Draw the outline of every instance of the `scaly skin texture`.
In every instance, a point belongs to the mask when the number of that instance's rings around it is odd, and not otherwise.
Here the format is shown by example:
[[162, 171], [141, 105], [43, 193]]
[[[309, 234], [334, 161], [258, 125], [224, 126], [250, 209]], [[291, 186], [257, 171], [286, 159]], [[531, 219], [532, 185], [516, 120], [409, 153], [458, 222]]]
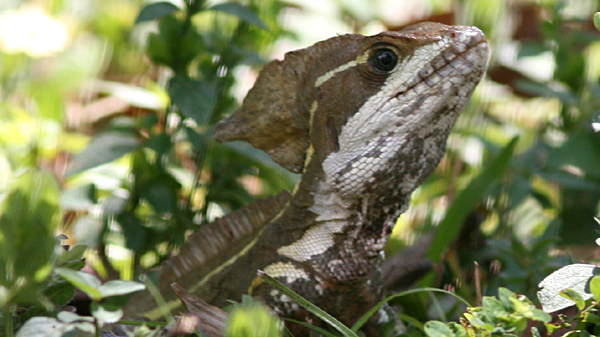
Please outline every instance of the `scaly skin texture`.
[[[255, 239], [237, 248], [244, 254], [230, 255], [217, 272], [199, 275], [183, 286], [211, 304], [224, 305], [228, 299], [239, 300], [242, 293], [248, 292], [264, 301], [282, 316], [318, 324], [317, 320], [286, 297], [257, 279], [256, 270], [263, 270], [346, 324], [350, 326], [383, 297], [381, 273], [382, 250], [399, 215], [408, 208], [411, 192], [431, 174], [443, 155], [448, 134], [486, 68], [488, 50], [484, 35], [477, 28], [425, 23], [409, 27], [399, 32], [384, 32], [374, 36], [342, 35], [319, 43], [309, 48], [287, 54], [284, 61], [275, 61], [266, 66], [238, 112], [217, 126], [214, 133], [218, 141], [245, 140], [268, 153], [283, 166], [303, 175], [291, 196], [277, 214], [269, 213]], [[194, 269], [190, 256], [176, 257], [169, 272], [192, 273]], [[369, 336], [378, 336], [378, 326], [387, 320], [382, 313], [372, 318], [363, 330]], [[290, 326], [296, 336], [309, 335], [301, 326]]]

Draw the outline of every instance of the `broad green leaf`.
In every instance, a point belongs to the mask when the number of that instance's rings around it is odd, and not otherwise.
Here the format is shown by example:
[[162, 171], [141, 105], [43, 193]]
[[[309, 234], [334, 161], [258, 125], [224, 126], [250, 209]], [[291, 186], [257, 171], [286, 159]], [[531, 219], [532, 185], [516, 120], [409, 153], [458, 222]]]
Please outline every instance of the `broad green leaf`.
[[56, 268], [55, 271], [69, 282], [78, 288], [85, 293], [94, 301], [98, 301], [102, 299], [102, 295], [100, 291], [101, 284], [100, 280], [96, 277], [90, 274], [83, 272], [79, 271], [75, 271], [67, 268]]
[[509, 314], [506, 310], [501, 301], [493, 297], [488, 296], [484, 296], [482, 300], [482, 313], [484, 314], [488, 321], [494, 322], [498, 319], [504, 319], [508, 318]]
[[154, 20], [170, 14], [180, 9], [171, 2], [156, 2], [148, 5], [143, 8], [140, 12], [138, 16], [135, 21], [135, 25], [142, 22]]
[[70, 262], [78, 262], [82, 260], [84, 254], [87, 249], [87, 245], [77, 245], [73, 247], [72, 247], [68, 250], [62, 253], [59, 258], [57, 264], [57, 266], [61, 266]]
[[269, 30], [268, 29], [267, 25], [253, 12], [248, 8], [244, 6], [239, 3], [233, 2], [224, 3], [218, 4], [209, 8], [209, 10], [225, 12], [226, 13], [236, 16], [242, 20], [254, 25], [265, 30]]
[[597, 325], [600, 324], [600, 316], [590, 312], [586, 312], [582, 320], [583, 322], [587, 322], [592, 323]]
[[596, 276], [593, 276], [590, 282], [590, 291], [596, 301], [600, 301], [600, 277]]
[[48, 317], [33, 317], [23, 325], [16, 335], [16, 337], [61, 337], [66, 336], [89, 337], [96, 337], [94, 324], [88, 322], [80, 322], [73, 324], [66, 323], [57, 321], [56, 319]]
[[92, 316], [98, 320], [100, 327], [106, 324], [110, 324], [115, 323], [119, 321], [123, 315], [123, 310], [119, 307], [110, 306], [103, 303], [97, 302], [92, 302], [91, 306], [91, 310]]
[[534, 308], [532, 309], [531, 310], [531, 315], [526, 318], [528, 318], [532, 320], [548, 323], [552, 320], [552, 316], [544, 311], [539, 309]]
[[516, 297], [516, 294], [508, 289], [501, 286], [498, 290], [498, 298], [506, 311], [510, 312], [514, 311], [514, 305], [510, 299], [513, 297]]
[[571, 288], [581, 296], [584, 301], [592, 297], [588, 284], [592, 277], [600, 274], [600, 268], [593, 265], [581, 264], [573, 264], [564, 267], [554, 272], [545, 278], [539, 285], [541, 289], [538, 293], [538, 297], [544, 311], [549, 313], [563, 309], [568, 307], [574, 305], [573, 301], [560, 295], [560, 292], [567, 288]]
[[322, 320], [340, 332], [345, 336], [358, 337], [358, 335], [335, 318], [313, 304], [302, 297], [298, 294], [281, 283], [263, 272], [259, 270], [259, 275], [265, 282], [279, 290], [290, 297], [294, 301], [314, 315]]
[[442, 255], [460, 232], [467, 216], [489, 189], [493, 185], [500, 179], [509, 166], [513, 152], [519, 138], [513, 138], [506, 146], [477, 177], [472, 180], [469, 184], [456, 198], [448, 210], [444, 218], [439, 224], [432, 242], [427, 257], [435, 262], [440, 262]]
[[594, 24], [596, 28], [596, 29], [600, 31], [600, 12], [596, 12], [593, 17]]
[[168, 88], [168, 92], [173, 102], [179, 109], [184, 116], [194, 119], [200, 125], [205, 125], [209, 120], [216, 102], [217, 93], [216, 88], [212, 83], [205, 81], [197, 80], [184, 76], [175, 76], [169, 81]]
[[118, 296], [127, 295], [136, 292], [141, 291], [145, 289], [145, 285], [140, 282], [130, 281], [116, 280], [112, 280], [114, 281], [109, 281], [100, 286], [99, 290], [102, 298], [105, 298], [113, 296]]
[[561, 296], [570, 300], [575, 303], [575, 304], [579, 310], [582, 310], [585, 306], [585, 301], [581, 295], [577, 292], [570, 288], [569, 288], [562, 290], [559, 292], [560, 296]]
[[97, 134], [90, 142], [87, 147], [72, 160], [66, 173], [66, 176], [71, 176], [94, 167], [111, 162], [134, 150], [139, 147], [141, 143], [136, 133], [130, 132], [109, 131]]
[[427, 336], [432, 337], [455, 337], [455, 335], [453, 331], [444, 323], [439, 321], [430, 321], [425, 324], [424, 329]]
[[70, 323], [78, 321], [85, 321], [93, 323], [94, 322], [94, 318], [89, 316], [81, 316], [75, 313], [74, 313], [67, 311], [60, 311], [57, 315], [57, 317], [61, 322]]

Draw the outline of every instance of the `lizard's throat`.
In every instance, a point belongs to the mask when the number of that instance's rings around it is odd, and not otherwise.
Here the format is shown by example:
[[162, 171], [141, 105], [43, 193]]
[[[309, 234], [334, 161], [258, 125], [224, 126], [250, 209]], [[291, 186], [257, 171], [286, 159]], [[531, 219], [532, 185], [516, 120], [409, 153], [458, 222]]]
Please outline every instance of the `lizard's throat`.
[[361, 200], [351, 200], [345, 199], [330, 185], [321, 179], [313, 195], [313, 202], [308, 211], [315, 213], [314, 223], [306, 229], [301, 238], [291, 244], [281, 247], [277, 250], [279, 254], [295, 261], [309, 265], [321, 278], [337, 284], [346, 284], [370, 278], [381, 262], [381, 253], [391, 233], [393, 227], [399, 215], [406, 210], [410, 199], [409, 195], [396, 195], [393, 200], [387, 200], [388, 204], [380, 205], [378, 199], [365, 195]]

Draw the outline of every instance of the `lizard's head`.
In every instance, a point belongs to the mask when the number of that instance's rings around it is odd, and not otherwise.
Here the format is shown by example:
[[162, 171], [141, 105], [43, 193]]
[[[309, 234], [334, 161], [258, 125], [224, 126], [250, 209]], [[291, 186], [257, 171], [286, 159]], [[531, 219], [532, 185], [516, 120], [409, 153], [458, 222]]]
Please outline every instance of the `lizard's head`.
[[385, 32], [369, 37], [354, 34], [335, 37], [305, 49], [286, 54], [285, 60], [270, 62], [264, 69], [238, 112], [215, 127], [215, 136], [219, 141], [244, 140], [268, 152], [275, 161], [294, 172], [301, 172], [308, 162], [317, 163], [325, 174], [326, 181], [343, 195], [361, 194], [383, 183], [399, 185], [402, 192], [409, 192], [435, 168], [443, 153], [447, 136], [483, 73], [487, 60], [488, 49], [483, 33], [475, 27], [450, 26], [434, 23], [424, 23], [411, 26], [399, 32]]

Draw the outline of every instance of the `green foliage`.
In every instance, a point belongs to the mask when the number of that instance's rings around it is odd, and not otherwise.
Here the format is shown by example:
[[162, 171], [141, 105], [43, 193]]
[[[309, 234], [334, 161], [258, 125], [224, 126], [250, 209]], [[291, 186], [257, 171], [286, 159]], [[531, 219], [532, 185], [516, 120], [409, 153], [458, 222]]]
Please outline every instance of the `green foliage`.
[[[111, 119], [70, 163], [67, 175], [75, 181], [75, 191], [83, 187], [77, 181], [85, 181], [90, 169], [119, 160], [128, 166], [128, 174], [122, 175], [119, 188], [108, 189], [95, 185], [88, 185], [89, 197], [87, 205], [66, 205], [90, 213], [79, 218], [75, 226], [76, 237], [91, 246], [102, 248], [111, 243], [124, 242], [125, 247], [135, 252], [133, 266], [136, 273], [159, 263], [169, 256], [171, 250], [183, 243], [186, 232], [207, 221], [210, 207], [234, 209], [253, 201], [256, 197], [268, 195], [290, 186], [293, 178], [278, 168], [268, 156], [257, 155], [258, 150], [215, 143], [210, 135], [212, 125], [235, 107], [230, 87], [234, 84], [233, 69], [244, 62], [268, 41], [273, 41], [279, 31], [276, 25], [263, 22], [253, 11], [263, 9], [275, 16], [279, 11], [275, 0], [247, 6], [232, 2], [209, 6], [203, 1], [186, 1], [183, 9], [166, 2], [154, 2], [142, 8], [136, 20], [139, 25], [154, 23], [158, 25], [158, 30], [149, 34], [146, 43], [146, 53], [158, 69], [168, 68], [174, 75], [167, 79], [165, 91], [171, 101], [168, 109], [151, 116], [134, 119], [127, 117]], [[251, 194], [243, 184], [243, 180], [253, 176], [259, 178], [263, 192]]]
[[479, 176], [473, 179], [465, 189], [461, 192], [448, 210], [445, 217], [440, 223], [431, 244], [431, 248], [427, 256], [434, 261], [440, 261], [442, 254], [445, 250], [458, 236], [468, 214], [481, 199], [493, 184], [497, 182], [509, 167], [510, 161], [519, 138], [513, 138], [506, 146], [490, 163], [486, 170], [482, 171]]
[[272, 315], [267, 307], [260, 302], [248, 298], [241, 304], [235, 306], [229, 315], [229, 322], [227, 325], [225, 336], [230, 337], [251, 337], [255, 336], [274, 337], [278, 337], [283, 336], [282, 332], [283, 328], [283, 322], [278, 318]]
[[8, 192], [3, 199], [0, 214], [0, 263], [0, 307], [11, 307], [18, 304], [29, 304], [42, 302], [49, 306], [48, 301], [42, 294], [47, 284], [57, 257], [55, 251], [57, 244], [55, 237], [55, 231], [59, 221], [60, 211], [57, 204], [59, 190], [53, 179], [48, 174], [33, 170], [27, 170], [15, 178]]
[[482, 306], [469, 308], [461, 320], [461, 324], [453, 322], [447, 324], [437, 321], [431, 321], [426, 323], [424, 328], [427, 336], [434, 337], [439, 337], [444, 336], [448, 337], [485, 336], [499, 335], [504, 336], [520, 336], [528, 327], [530, 321], [548, 323], [552, 320], [550, 315], [535, 307], [525, 296], [518, 295], [505, 288], [498, 288], [498, 298], [492, 297], [483, 297]]

